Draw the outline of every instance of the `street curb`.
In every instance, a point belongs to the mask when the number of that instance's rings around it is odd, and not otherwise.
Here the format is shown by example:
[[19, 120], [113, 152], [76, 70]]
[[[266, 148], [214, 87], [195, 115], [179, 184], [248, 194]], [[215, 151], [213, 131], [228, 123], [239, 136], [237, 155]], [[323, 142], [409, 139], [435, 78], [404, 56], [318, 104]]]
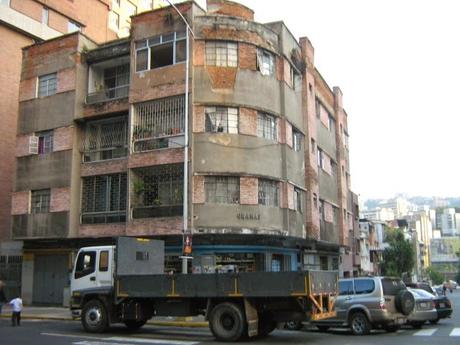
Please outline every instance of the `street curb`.
[[[199, 328], [208, 328], [208, 322], [194, 321], [196, 322], [188, 321], [148, 321], [147, 324], [150, 325], [160, 326], [167, 327], [178, 327]], [[21, 315], [21, 319], [26, 320], [46, 320], [69, 321], [76, 321], [78, 320], [71, 317], [56, 317], [52, 316], [32, 315]], [[0, 314], [0, 318], [5, 319], [10, 319], [12, 316], [5, 314], [1, 315]]]

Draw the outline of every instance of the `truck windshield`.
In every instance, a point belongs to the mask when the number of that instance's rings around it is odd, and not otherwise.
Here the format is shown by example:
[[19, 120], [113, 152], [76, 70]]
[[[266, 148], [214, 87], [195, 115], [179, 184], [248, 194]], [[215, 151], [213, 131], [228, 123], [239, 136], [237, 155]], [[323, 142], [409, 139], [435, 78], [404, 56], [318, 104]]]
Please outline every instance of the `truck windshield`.
[[92, 273], [95, 271], [96, 253], [97, 252], [91, 251], [87, 252], [80, 252], [77, 259], [77, 263], [75, 269], [75, 279], [77, 279], [83, 277]]

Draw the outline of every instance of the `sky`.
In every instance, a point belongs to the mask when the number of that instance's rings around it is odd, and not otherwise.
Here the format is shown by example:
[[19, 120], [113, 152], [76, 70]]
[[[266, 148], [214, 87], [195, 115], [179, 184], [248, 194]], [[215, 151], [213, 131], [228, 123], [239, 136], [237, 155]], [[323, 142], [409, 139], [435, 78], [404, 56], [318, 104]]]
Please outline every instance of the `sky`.
[[315, 65], [331, 87], [339, 86], [343, 93], [343, 105], [348, 114], [352, 190], [363, 198], [388, 198], [397, 193], [428, 196], [460, 196], [459, 167], [460, 156], [456, 154], [460, 137], [458, 96], [460, 80], [460, 1], [448, 0], [237, 0], [255, 11], [255, 20], [262, 23], [283, 20], [296, 38], [307, 36], [315, 47]]

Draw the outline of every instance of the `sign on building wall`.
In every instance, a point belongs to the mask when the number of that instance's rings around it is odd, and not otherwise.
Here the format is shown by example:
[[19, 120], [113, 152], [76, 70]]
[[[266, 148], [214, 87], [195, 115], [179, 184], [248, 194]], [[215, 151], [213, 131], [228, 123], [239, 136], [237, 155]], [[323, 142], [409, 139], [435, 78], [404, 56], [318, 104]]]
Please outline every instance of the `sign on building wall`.
[[431, 263], [443, 263], [456, 262], [460, 260], [456, 253], [460, 252], [460, 237], [445, 237], [443, 238], [431, 239]]

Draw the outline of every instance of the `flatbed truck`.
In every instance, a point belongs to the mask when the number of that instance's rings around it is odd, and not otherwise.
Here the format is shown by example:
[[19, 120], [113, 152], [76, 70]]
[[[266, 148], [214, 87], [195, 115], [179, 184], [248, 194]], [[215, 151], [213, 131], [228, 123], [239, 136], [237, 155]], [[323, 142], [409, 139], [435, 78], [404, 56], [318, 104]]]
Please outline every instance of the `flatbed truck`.
[[191, 316], [204, 315], [215, 338], [221, 341], [237, 341], [248, 337], [265, 336], [274, 330], [278, 322], [318, 320], [335, 316], [334, 299], [338, 292], [338, 276], [336, 271], [251, 272], [246, 273], [176, 274], [164, 274], [164, 242], [150, 239], [119, 237], [116, 246], [101, 246], [81, 248], [77, 255], [71, 278], [71, 301], [70, 306], [73, 315], [80, 316], [83, 327], [88, 332], [104, 332], [112, 323], [124, 323], [131, 331], [140, 328], [150, 319], [156, 316]]

